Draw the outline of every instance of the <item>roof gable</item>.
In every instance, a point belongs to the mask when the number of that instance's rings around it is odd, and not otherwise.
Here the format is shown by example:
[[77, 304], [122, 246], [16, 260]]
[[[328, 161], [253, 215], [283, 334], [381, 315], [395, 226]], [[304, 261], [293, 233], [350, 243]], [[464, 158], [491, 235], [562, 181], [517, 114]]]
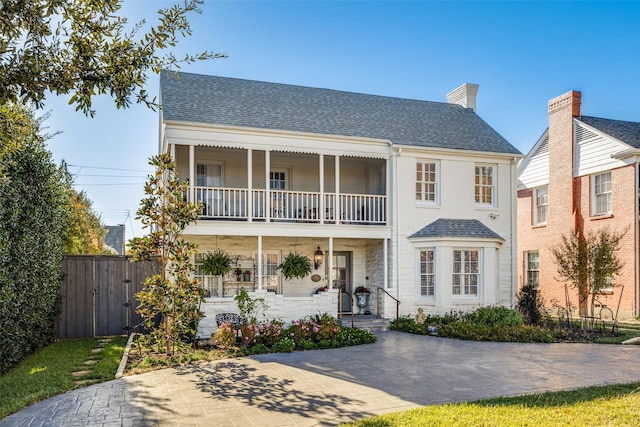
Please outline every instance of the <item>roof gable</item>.
[[411, 238], [469, 238], [505, 240], [477, 219], [439, 219], [408, 237]]
[[390, 140], [393, 144], [514, 154], [521, 153], [507, 141], [470, 109], [454, 104], [387, 97], [332, 90], [187, 73], [171, 74], [163, 71], [160, 82], [163, 120], [265, 129]]
[[640, 123], [627, 121], [615, 120], [586, 116], [582, 116], [576, 119], [586, 124], [616, 139], [621, 142], [625, 143], [634, 148], [640, 148]]

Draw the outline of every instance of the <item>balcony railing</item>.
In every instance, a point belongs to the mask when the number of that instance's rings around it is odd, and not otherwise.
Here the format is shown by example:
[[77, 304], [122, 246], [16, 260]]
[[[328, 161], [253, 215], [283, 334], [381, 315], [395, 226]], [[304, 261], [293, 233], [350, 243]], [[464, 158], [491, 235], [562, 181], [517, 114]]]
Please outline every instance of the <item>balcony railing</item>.
[[289, 222], [378, 225], [386, 225], [386, 196], [357, 194], [343, 194], [274, 190], [253, 190], [230, 188], [194, 187], [195, 202], [202, 202], [203, 208], [201, 218], [229, 220], [249, 220], [275, 222]]

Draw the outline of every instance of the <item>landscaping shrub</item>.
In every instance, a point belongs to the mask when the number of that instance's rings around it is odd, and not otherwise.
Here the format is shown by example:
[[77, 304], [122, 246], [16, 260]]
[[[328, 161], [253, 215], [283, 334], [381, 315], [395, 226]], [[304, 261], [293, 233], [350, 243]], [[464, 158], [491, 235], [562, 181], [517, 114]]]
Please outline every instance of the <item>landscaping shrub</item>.
[[523, 317], [526, 323], [530, 325], [540, 325], [547, 316], [544, 306], [544, 302], [537, 289], [533, 284], [525, 284], [518, 293], [515, 308]]
[[280, 340], [273, 346], [273, 350], [276, 352], [283, 352], [288, 353], [293, 352], [296, 346], [295, 342], [291, 338], [287, 337], [285, 337]]
[[523, 324], [524, 320], [521, 314], [514, 310], [503, 306], [487, 306], [485, 307], [481, 307], [470, 313], [465, 316], [466, 321], [474, 324], [490, 326], [517, 326]]
[[262, 324], [258, 325], [258, 333], [257, 340], [258, 342], [267, 346], [272, 346], [284, 336], [284, 322], [276, 320], [272, 320]]
[[223, 349], [229, 348], [235, 345], [236, 339], [236, 330], [234, 329], [234, 325], [230, 322], [226, 322], [221, 324], [218, 328], [212, 335], [215, 345]]
[[342, 327], [335, 337], [332, 341], [333, 347], [342, 347], [358, 345], [363, 344], [374, 343], [377, 338], [372, 332], [365, 330], [354, 328]]

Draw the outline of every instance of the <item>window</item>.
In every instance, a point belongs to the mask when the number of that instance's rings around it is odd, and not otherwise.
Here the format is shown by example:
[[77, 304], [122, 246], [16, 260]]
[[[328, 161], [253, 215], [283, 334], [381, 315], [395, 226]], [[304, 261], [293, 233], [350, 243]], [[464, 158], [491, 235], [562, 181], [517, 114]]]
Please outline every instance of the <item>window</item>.
[[478, 296], [479, 276], [479, 250], [454, 250], [453, 255], [453, 295], [472, 296]]
[[495, 167], [491, 165], [476, 165], [475, 170], [475, 203], [481, 205], [493, 206], [495, 201]]
[[437, 197], [437, 162], [418, 161], [416, 165], [416, 200], [426, 202], [436, 203]]
[[547, 186], [535, 189], [535, 197], [534, 204], [535, 202], [534, 213], [534, 224], [546, 224], [547, 220], [548, 202], [548, 188]]
[[222, 183], [222, 166], [219, 164], [196, 164], [196, 186], [203, 187], [221, 187]]
[[611, 213], [611, 202], [612, 198], [611, 191], [611, 172], [607, 172], [592, 177], [592, 215], [596, 216], [601, 215], [605, 215]]
[[279, 190], [284, 190], [287, 188], [286, 181], [286, 171], [270, 171], [270, 189]]
[[435, 282], [434, 259], [434, 250], [421, 250], [419, 254], [420, 270], [419, 276], [420, 284], [420, 292], [421, 296], [431, 297], [435, 296]]
[[533, 285], [537, 289], [539, 286], [539, 252], [535, 251], [525, 252], [526, 282], [525, 284]]
[[[279, 284], [279, 272], [276, 267], [280, 264], [280, 254], [276, 251], [264, 251], [262, 254], [262, 276], [263, 280], [262, 284], [264, 289], [270, 292], [280, 293]], [[255, 269], [255, 274], [258, 275], [257, 265]], [[257, 254], [255, 254], [255, 259], [258, 259]], [[256, 279], [256, 289], [258, 282]]]

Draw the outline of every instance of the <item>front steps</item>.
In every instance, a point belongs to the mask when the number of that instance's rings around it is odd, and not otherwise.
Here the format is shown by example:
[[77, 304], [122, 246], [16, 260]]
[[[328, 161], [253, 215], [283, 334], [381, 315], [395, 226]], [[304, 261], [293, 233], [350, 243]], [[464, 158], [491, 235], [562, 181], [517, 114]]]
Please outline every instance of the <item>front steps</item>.
[[[353, 325], [355, 328], [362, 329], [370, 331], [389, 331], [389, 319], [382, 318], [378, 318], [374, 315], [353, 315]], [[343, 326], [350, 327], [352, 326], [351, 314], [344, 314], [341, 320]]]

